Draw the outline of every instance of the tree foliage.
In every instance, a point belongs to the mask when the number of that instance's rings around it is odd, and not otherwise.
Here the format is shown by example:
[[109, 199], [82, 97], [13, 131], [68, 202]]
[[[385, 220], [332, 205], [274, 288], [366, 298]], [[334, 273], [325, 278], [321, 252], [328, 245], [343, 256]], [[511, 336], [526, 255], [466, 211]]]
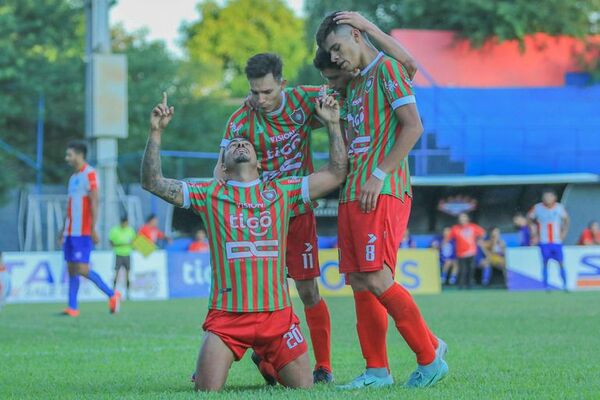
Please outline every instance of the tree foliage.
[[229, 0], [222, 7], [215, 1], [208, 0], [199, 5], [200, 19], [184, 28], [186, 37], [185, 44], [190, 60], [202, 67], [201, 72], [195, 78], [205, 90], [216, 91], [223, 90], [228, 93], [238, 96], [244, 95], [248, 90], [244, 69], [247, 59], [254, 54], [265, 52], [274, 52], [279, 54], [284, 62], [284, 74], [287, 79], [295, 79], [299, 70], [307, 61], [308, 52], [304, 40], [303, 21], [294, 15], [283, 0]]
[[307, 23], [307, 35], [312, 39], [323, 16], [332, 11], [345, 9], [359, 11], [372, 19], [386, 31], [396, 28], [453, 30], [463, 37], [468, 37], [475, 45], [481, 45], [487, 38], [495, 37], [502, 41], [513, 39], [522, 41], [525, 35], [537, 32], [543, 32], [553, 35], [567, 35], [582, 37], [590, 33], [598, 32], [598, 21], [593, 18], [593, 12], [600, 12], [600, 0], [546, 0], [542, 1], [522, 0], [456, 0], [452, 1], [424, 0], [381, 1], [377, 0], [339, 0], [334, 2], [326, 0], [306, 1]]

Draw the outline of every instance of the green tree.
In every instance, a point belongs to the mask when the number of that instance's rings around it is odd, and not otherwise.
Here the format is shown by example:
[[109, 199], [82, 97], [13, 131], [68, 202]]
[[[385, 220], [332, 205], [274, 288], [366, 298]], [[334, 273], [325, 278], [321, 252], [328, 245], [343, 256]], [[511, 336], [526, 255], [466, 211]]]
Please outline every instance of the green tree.
[[[45, 181], [62, 180], [68, 172], [63, 160], [63, 149], [66, 138], [81, 136], [83, 127], [83, 80], [84, 76], [83, 53], [83, 34], [84, 30], [83, 5], [81, 1], [49, 0], [42, 2], [31, 0], [3, 0], [0, 4], [0, 92], [0, 138], [24, 153], [34, 156], [35, 152], [35, 127], [37, 115], [37, 101], [40, 94], [44, 94], [46, 101], [45, 128]], [[0, 181], [0, 194], [9, 188], [22, 182], [33, 182], [35, 172], [8, 152], [2, 151], [2, 169], [12, 171]]]
[[276, 52], [284, 59], [284, 74], [287, 79], [293, 80], [302, 66], [306, 64], [308, 52], [304, 40], [303, 21], [294, 15], [283, 0], [231, 0], [221, 6], [215, 1], [210, 0], [199, 4], [200, 19], [183, 28], [186, 36], [185, 45], [191, 61], [203, 67], [195, 77], [196, 80], [205, 91], [213, 92], [224, 91], [235, 96], [243, 96], [248, 90], [244, 72], [245, 63], [250, 56], [263, 52]]
[[553, 35], [569, 35], [579, 37], [598, 31], [598, 20], [593, 19], [594, 12], [600, 11], [600, 0], [546, 0], [542, 2], [529, 0], [457, 0], [453, 1], [423, 0], [382, 1], [376, 0], [341, 0], [333, 2], [326, 0], [306, 1], [307, 25], [307, 35], [314, 42], [314, 34], [323, 16], [332, 11], [345, 9], [359, 11], [375, 21], [383, 29], [388, 31], [394, 28], [429, 29], [442, 29], [453, 30], [462, 36], [470, 39], [477, 45], [481, 45], [487, 38], [496, 37], [500, 40], [523, 39], [525, 35], [537, 32], [543, 32]]

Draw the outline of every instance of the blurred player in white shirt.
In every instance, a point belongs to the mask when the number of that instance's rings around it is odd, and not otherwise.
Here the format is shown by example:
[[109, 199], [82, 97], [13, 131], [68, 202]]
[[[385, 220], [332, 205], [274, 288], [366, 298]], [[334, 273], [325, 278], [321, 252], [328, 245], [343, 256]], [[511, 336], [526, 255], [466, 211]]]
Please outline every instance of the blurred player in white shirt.
[[533, 224], [535, 234], [537, 238], [542, 255], [543, 263], [542, 275], [545, 289], [549, 291], [548, 278], [548, 264], [549, 260], [553, 259], [559, 264], [561, 277], [563, 281], [563, 289], [567, 291], [567, 283], [566, 274], [563, 261], [563, 242], [569, 229], [569, 218], [566, 209], [561, 203], [557, 202], [557, 196], [554, 190], [550, 189], [545, 189], [542, 194], [542, 202], [538, 203], [532, 208], [528, 214], [528, 218]]

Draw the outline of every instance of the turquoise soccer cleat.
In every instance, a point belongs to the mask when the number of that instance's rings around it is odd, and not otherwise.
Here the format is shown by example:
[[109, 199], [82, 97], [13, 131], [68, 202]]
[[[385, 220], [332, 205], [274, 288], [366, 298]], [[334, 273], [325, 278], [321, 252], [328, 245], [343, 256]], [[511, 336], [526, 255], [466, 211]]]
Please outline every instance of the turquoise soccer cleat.
[[[436, 359], [430, 364], [425, 366], [421, 365], [418, 365], [417, 369], [412, 373], [407, 381], [403, 386], [407, 388], [422, 388], [431, 387], [441, 380], [448, 374], [449, 370], [448, 366], [444, 359], [436, 353]], [[441, 346], [438, 346], [441, 351]]]
[[446, 359], [446, 355], [448, 351], [448, 347], [447, 345], [441, 338], [437, 337], [438, 342], [438, 346], [436, 350], [436, 357], [438, 357], [445, 361]]
[[345, 390], [349, 390], [371, 388], [380, 388], [391, 385], [394, 383], [393, 377], [389, 374], [385, 377], [378, 377], [365, 372], [357, 377], [349, 383], [345, 385], [337, 386], [338, 389]]

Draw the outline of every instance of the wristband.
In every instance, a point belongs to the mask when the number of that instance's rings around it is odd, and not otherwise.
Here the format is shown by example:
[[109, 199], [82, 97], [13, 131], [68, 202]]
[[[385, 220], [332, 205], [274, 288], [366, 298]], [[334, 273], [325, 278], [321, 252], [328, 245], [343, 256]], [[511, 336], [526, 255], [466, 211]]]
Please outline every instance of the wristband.
[[378, 168], [376, 168], [373, 172], [372, 174], [373, 176], [381, 181], [384, 181], [388, 174], [387, 174], [380, 169]]

